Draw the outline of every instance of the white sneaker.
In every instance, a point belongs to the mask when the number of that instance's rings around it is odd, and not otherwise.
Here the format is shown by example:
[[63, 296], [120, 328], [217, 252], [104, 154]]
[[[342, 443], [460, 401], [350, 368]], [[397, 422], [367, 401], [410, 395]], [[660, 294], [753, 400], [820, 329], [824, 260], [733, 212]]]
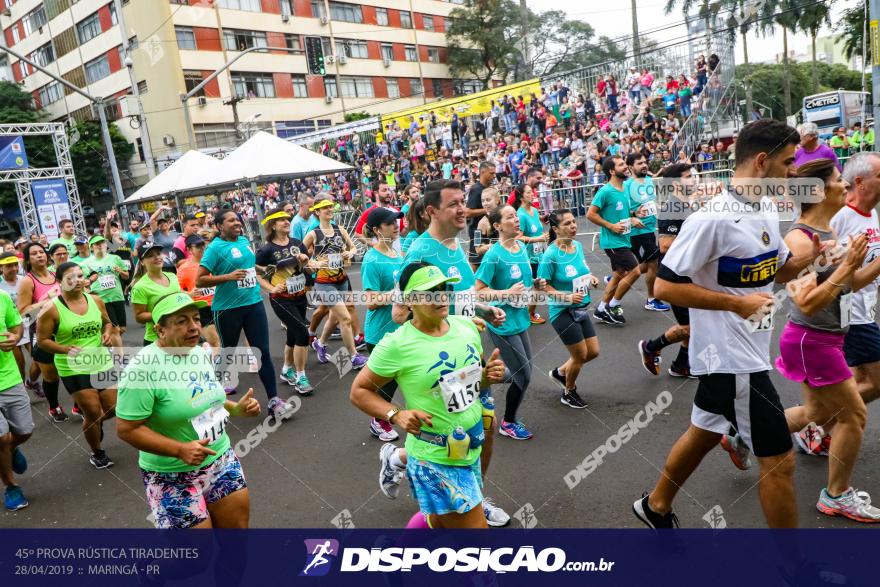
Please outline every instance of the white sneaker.
[[396, 440], [400, 437], [388, 421], [372, 418], [370, 424], [370, 433], [379, 439], [384, 442], [391, 442]]
[[381, 492], [389, 499], [396, 499], [398, 495], [401, 481], [406, 471], [395, 469], [390, 463], [391, 456], [398, 448], [392, 444], [385, 444], [381, 446], [379, 458], [380, 462], [379, 483]]
[[822, 489], [816, 509], [829, 516], [843, 516], [856, 521], [866, 523], [875, 523], [880, 522], [880, 509], [872, 505], [870, 496], [865, 491], [857, 491], [850, 487], [847, 491], [835, 498], [829, 495], [826, 488]]
[[491, 498], [484, 497], [483, 502], [483, 509], [488, 525], [494, 527], [503, 527], [510, 523], [510, 516], [503, 510], [499, 507], [495, 506]]

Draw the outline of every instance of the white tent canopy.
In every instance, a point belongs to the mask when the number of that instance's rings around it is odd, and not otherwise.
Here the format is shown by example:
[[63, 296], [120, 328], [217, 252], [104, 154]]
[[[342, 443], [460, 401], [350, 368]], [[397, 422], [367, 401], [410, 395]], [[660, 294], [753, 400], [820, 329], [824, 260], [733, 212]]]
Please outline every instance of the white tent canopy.
[[205, 191], [205, 186], [213, 181], [223, 170], [224, 163], [210, 156], [195, 150], [190, 150], [161, 173], [155, 177], [129, 197], [124, 200], [126, 204], [138, 203], [157, 199], [166, 195], [185, 194], [196, 191]]
[[229, 186], [237, 183], [254, 182], [262, 183], [275, 180], [320, 175], [352, 170], [353, 167], [302, 147], [263, 131], [257, 133], [223, 160], [220, 171], [211, 180], [209, 185], [213, 187]]

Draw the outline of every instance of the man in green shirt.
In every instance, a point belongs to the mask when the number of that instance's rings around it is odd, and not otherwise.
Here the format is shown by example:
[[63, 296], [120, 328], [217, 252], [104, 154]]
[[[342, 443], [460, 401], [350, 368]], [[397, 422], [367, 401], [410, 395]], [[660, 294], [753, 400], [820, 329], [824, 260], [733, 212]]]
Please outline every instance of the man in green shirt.
[[853, 151], [856, 152], [874, 150], [874, 140], [873, 119], [867, 119], [864, 131], [860, 123], [856, 122], [853, 126], [853, 132], [849, 141]]
[[19, 448], [30, 436], [34, 427], [29, 398], [23, 386], [22, 378], [12, 352], [23, 334], [22, 320], [10, 296], [6, 292], [0, 291], [0, 480], [5, 485], [4, 504], [7, 510], [14, 511], [27, 507], [28, 503], [20, 487], [15, 484], [14, 474], [23, 474], [27, 469], [27, 461]]
[[834, 150], [836, 156], [840, 158], [848, 156], [851, 145], [846, 135], [846, 131], [845, 127], [840, 127], [835, 130], [835, 132], [828, 142], [829, 146]]
[[631, 215], [630, 198], [624, 190], [624, 182], [628, 177], [628, 169], [625, 160], [618, 156], [612, 156], [605, 159], [602, 164], [602, 171], [609, 180], [594, 196], [587, 215], [589, 221], [600, 227], [600, 245], [609, 258], [613, 273], [607, 284], [604, 296], [594, 313], [596, 319], [607, 324], [622, 325], [626, 323], [620, 304], [622, 298], [640, 276], [639, 261], [632, 251], [630, 235], [633, 228], [645, 228], [639, 219]]
[[75, 227], [72, 220], [68, 219], [64, 219], [59, 222], [59, 227], [60, 233], [59, 237], [54, 240], [50, 243], [50, 247], [55, 244], [61, 243], [67, 248], [69, 256], [72, 258], [76, 253], [74, 242]]

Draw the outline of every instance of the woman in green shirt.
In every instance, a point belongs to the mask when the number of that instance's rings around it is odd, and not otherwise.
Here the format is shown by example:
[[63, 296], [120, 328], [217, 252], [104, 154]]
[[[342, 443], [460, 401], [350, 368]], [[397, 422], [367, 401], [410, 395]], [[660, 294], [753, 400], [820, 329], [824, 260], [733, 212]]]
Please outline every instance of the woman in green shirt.
[[140, 451], [139, 463], [146, 489], [147, 500], [157, 528], [246, 528], [249, 521], [249, 496], [242, 470], [225, 429], [229, 416], [257, 416], [261, 410], [251, 388], [238, 402], [229, 401], [215, 374], [213, 361], [209, 353], [199, 346], [201, 331], [199, 309], [207, 305], [204, 301], [193, 301], [186, 293], [178, 292], [167, 295], [156, 302], [151, 313], [157, 336], [156, 343], [142, 348], [125, 369], [120, 380], [117, 410], [117, 433], [120, 438]]
[[93, 236], [89, 241], [92, 254], [80, 263], [90, 283], [89, 291], [97, 296], [104, 302], [113, 327], [112, 344], [114, 348], [120, 349], [122, 345], [122, 336], [125, 332], [127, 324], [122, 282], [128, 281], [130, 264], [114, 254], [108, 253], [108, 241], [103, 236]]
[[61, 286], [61, 295], [55, 298], [47, 310], [40, 315], [37, 322], [37, 337], [40, 348], [54, 355], [54, 364], [65, 387], [81, 410], [83, 418], [83, 433], [92, 451], [89, 462], [99, 470], [114, 465], [102, 448], [103, 422], [113, 416], [117, 395], [112, 371], [113, 361], [109, 351], [106, 347], [110, 345], [113, 328], [103, 302], [97, 296], [85, 293], [86, 281], [81, 267], [73, 262], [65, 262], [56, 269], [56, 276]]
[[172, 273], [162, 271], [164, 263], [161, 246], [150, 242], [144, 242], [138, 248], [138, 254], [139, 262], [132, 281], [131, 297], [133, 313], [136, 321], [140, 324], [144, 324], [146, 329], [144, 337], [143, 346], [151, 345], [157, 338], [152, 317], [152, 310], [157, 301], [168, 294], [181, 291], [177, 276]]

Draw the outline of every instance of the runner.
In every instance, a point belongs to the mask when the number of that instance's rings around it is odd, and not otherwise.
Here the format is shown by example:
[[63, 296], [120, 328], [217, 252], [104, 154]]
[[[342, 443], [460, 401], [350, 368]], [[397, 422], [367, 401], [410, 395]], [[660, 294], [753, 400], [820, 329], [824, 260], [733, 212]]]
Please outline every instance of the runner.
[[639, 263], [640, 273], [644, 275], [647, 292], [646, 310], [664, 312], [671, 307], [654, 297], [654, 287], [657, 274], [660, 253], [657, 241], [657, 216], [656, 193], [652, 177], [648, 176], [648, 166], [645, 156], [639, 152], [627, 154], [626, 163], [632, 176], [624, 182], [624, 190], [630, 198], [630, 214], [642, 221], [643, 227], [633, 227], [630, 233], [631, 248]]
[[[42, 375], [44, 392], [49, 406], [49, 416], [57, 423], [67, 421], [68, 417], [58, 400], [59, 378], [54, 362], [54, 357], [45, 350], [40, 348], [36, 339], [36, 319], [40, 312], [52, 304], [52, 299], [61, 292], [54, 274], [47, 268], [48, 256], [44, 247], [38, 243], [27, 243], [24, 248], [24, 266], [27, 278], [21, 281], [17, 303], [18, 310], [22, 317], [28, 316], [30, 323], [30, 336], [32, 347], [32, 362], [29, 379], [33, 383], [38, 375]], [[53, 247], [60, 258], [67, 255], [67, 250], [64, 244], [57, 244]]]
[[16, 511], [27, 507], [29, 503], [14, 476], [25, 473], [28, 466], [26, 458], [19, 447], [29, 439], [34, 428], [33, 418], [28, 394], [22, 384], [22, 378], [15, 363], [12, 351], [23, 336], [24, 332], [22, 320], [10, 296], [4, 291], [0, 291], [0, 330], [5, 334], [0, 342], [0, 417], [0, 479], [5, 487], [4, 504], [7, 510]]
[[[790, 304], [789, 319], [780, 338], [780, 355], [774, 364], [782, 375], [801, 384], [805, 404], [787, 409], [785, 413], [793, 438], [804, 453], [811, 451], [800, 434], [810, 422], [824, 424], [835, 417], [835, 442], [829, 448], [827, 487], [821, 490], [816, 508], [828, 516], [840, 515], [860, 522], [880, 522], [880, 509], [871, 505], [868, 494], [854, 489], [851, 484], [852, 473], [861, 447], [868, 412], [843, 354], [844, 338], [851, 319], [852, 293], [873, 282], [880, 274], [879, 259], [862, 268], [868, 249], [866, 232], [848, 235], [848, 251], [840, 263], [829, 254], [805, 275], [789, 284]], [[847, 238], [836, 234], [830, 227], [831, 218], [844, 206], [847, 184], [831, 159], [816, 159], [798, 167], [797, 178], [820, 178], [825, 184], [823, 201], [815, 204], [801, 203], [801, 212], [784, 240], [794, 255], [811, 251], [816, 234], [822, 242]]]
[[332, 200], [319, 198], [311, 209], [316, 212], [320, 223], [318, 228], [308, 233], [305, 238], [304, 244], [311, 253], [312, 260], [317, 269], [314, 290], [317, 299], [329, 308], [330, 316], [320, 337], [316, 338], [312, 345], [321, 364], [329, 362], [326, 343], [333, 329], [338, 325], [342, 334], [343, 345], [348, 352], [354, 369], [360, 369], [366, 364], [367, 358], [357, 353], [356, 346], [359, 342], [354, 337], [354, 331], [358, 326], [358, 319], [356, 311], [347, 293], [351, 291], [351, 285], [344, 268], [352, 259], [356, 251], [355, 246], [345, 229], [337, 225], [331, 223], [334, 213]]
[[56, 243], [48, 248], [48, 254], [50, 258], [50, 264], [47, 269], [54, 274], [55, 268], [68, 261], [70, 257], [67, 247], [61, 243]]
[[177, 266], [177, 276], [180, 288], [196, 301], [204, 301], [208, 305], [199, 308], [201, 331], [204, 338], [211, 348], [214, 356], [219, 355], [220, 343], [219, 336], [216, 329], [211, 305], [214, 295], [214, 288], [196, 288], [195, 284], [199, 265], [204, 254], [206, 245], [206, 241], [202, 235], [196, 234], [188, 236], [184, 244], [190, 256]]
[[75, 229], [73, 221], [69, 219], [61, 219], [58, 224], [58, 228], [60, 232], [59, 236], [49, 244], [49, 247], [58, 244], [65, 246], [70, 257], [73, 257], [76, 253], [74, 242], [75, 236]]
[[195, 215], [191, 214], [185, 217], [183, 221], [183, 233], [179, 235], [172, 246], [169, 256], [170, 260], [174, 263], [175, 267], [179, 267], [182, 262], [191, 258], [191, 254], [185, 244], [188, 237], [197, 234], [200, 228], [199, 220]]
[[76, 236], [74, 240], [74, 245], [76, 253], [69, 260], [81, 266], [90, 256], [90, 250], [88, 237], [82, 236]]
[[122, 335], [126, 332], [127, 322], [123, 291], [121, 283], [129, 278], [129, 274], [126, 263], [116, 255], [108, 253], [108, 244], [105, 238], [101, 236], [93, 236], [89, 242], [93, 254], [86, 258], [80, 265], [89, 282], [89, 291], [97, 295], [104, 303], [108, 315], [113, 326], [113, 330], [111, 334], [111, 346], [116, 349], [122, 349]]
[[161, 246], [147, 241], [138, 247], [138, 254], [139, 262], [132, 280], [131, 293], [132, 309], [135, 320], [140, 324], [145, 324], [145, 332], [143, 342], [143, 347], [151, 344], [157, 339], [152, 318], [152, 311], [157, 301], [168, 294], [180, 291], [180, 286], [175, 274], [163, 271], [164, 259]]
[[549, 371], [549, 376], [562, 385], [561, 402], [571, 408], [583, 409], [588, 406], [578, 393], [576, 382], [583, 365], [597, 357], [600, 349], [598, 339], [587, 309], [590, 302], [589, 289], [597, 287], [599, 283], [586, 264], [582, 245], [576, 240], [577, 224], [575, 216], [568, 210], [558, 210], [550, 213], [550, 246], [542, 257], [537, 274], [544, 282], [544, 290], [558, 301], [551, 301], [549, 306], [551, 323], [570, 355], [569, 359], [562, 365]]
[[420, 199], [414, 202], [410, 208], [406, 216], [406, 222], [408, 229], [405, 237], [401, 242], [401, 249], [403, 255], [407, 254], [412, 242], [427, 230], [430, 220], [425, 209], [424, 200]]
[[226, 399], [222, 386], [217, 381], [211, 356], [198, 345], [201, 332], [199, 312], [207, 303], [193, 300], [182, 292], [166, 295], [154, 305], [150, 320], [156, 324], [157, 342], [141, 350], [126, 368], [121, 379], [117, 409], [117, 434], [121, 439], [139, 450], [139, 464], [146, 489], [147, 500], [157, 528], [246, 528], [249, 520], [249, 496], [244, 476], [225, 429], [229, 416], [257, 416], [261, 409], [251, 389], [236, 403]]
[[112, 339], [113, 327], [103, 302], [97, 296], [85, 293], [86, 282], [82, 268], [73, 261], [58, 266], [56, 274], [62, 292], [45, 311], [41, 313], [37, 321], [37, 339], [41, 349], [54, 355], [55, 367], [66, 389], [80, 408], [83, 416], [83, 434], [92, 451], [88, 461], [97, 469], [106, 469], [114, 464], [102, 449], [103, 423], [114, 415], [117, 395], [112, 378], [113, 359], [108, 349]]
[[[375, 202], [371, 202], [369, 207], [360, 215], [355, 225], [354, 232], [355, 238], [369, 248], [373, 245], [373, 241], [365, 237], [363, 230], [369, 217], [376, 209], [385, 208], [397, 213], [400, 209], [392, 205], [393, 192], [390, 186], [384, 182], [380, 182], [378, 189], [374, 192]], [[403, 230], [403, 221], [399, 221], [399, 229]]]
[[[385, 336], [397, 330], [398, 325], [392, 318], [394, 295], [403, 257], [392, 247], [399, 237], [399, 218], [403, 215], [389, 210], [377, 210], [369, 216], [363, 234], [374, 241], [374, 246], [369, 249], [364, 257], [361, 268], [361, 281], [367, 300], [366, 304], [368, 309], [364, 325], [367, 347], [371, 353]], [[387, 420], [373, 418], [370, 423], [370, 433], [384, 442], [390, 442], [398, 439], [399, 435]], [[391, 403], [398, 384], [393, 381], [378, 390], [384, 400]]]
[[690, 359], [693, 373], [700, 376], [690, 427], [672, 449], [655, 488], [633, 504], [634, 515], [651, 528], [670, 528], [679, 524], [671, 506], [676, 494], [703, 459], [733, 426], [758, 459], [760, 468], [759, 496], [767, 523], [773, 528], [798, 526], [793, 480], [792, 442], [777, 393], [769, 377], [769, 347], [773, 322], [768, 316], [773, 281], [782, 282], [792, 278], [819, 254], [818, 242], [808, 256], [792, 257], [781, 237], [775, 203], [766, 198], [754, 203], [735, 194], [750, 192], [757, 179], [784, 178], [792, 174], [797, 131], [778, 121], [766, 119], [750, 123], [740, 132], [736, 152], [736, 167], [729, 190], [715, 197], [685, 221], [682, 230], [666, 254], [658, 276], [656, 295], [675, 304], [690, 307], [692, 347], [702, 350]]
[[493, 187], [484, 189], [481, 196], [483, 209], [486, 211], [486, 215], [480, 218], [473, 236], [473, 248], [476, 254], [476, 262], [472, 261], [472, 266], [475, 272], [479, 267], [485, 254], [498, 240], [498, 235], [488, 218], [489, 213], [497, 208], [501, 205], [501, 194], [499, 190]]
[[516, 209], [506, 205], [492, 208], [486, 217], [500, 238], [484, 256], [476, 273], [476, 290], [495, 299], [494, 303], [503, 308], [506, 316], [504, 323], [499, 327], [488, 324], [490, 336], [509, 373], [504, 416], [498, 430], [500, 434], [516, 440], [526, 440], [532, 438], [532, 432], [517, 417], [518, 409], [531, 381], [532, 371], [532, 355], [531, 344], [528, 334], [529, 322], [528, 299], [531, 288], [540, 286], [534, 282], [528, 249], [518, 239], [520, 232], [520, 221]]
[[306, 267], [309, 261], [308, 252], [302, 242], [290, 236], [290, 215], [282, 211], [267, 216], [262, 222], [265, 227], [265, 245], [257, 251], [255, 261], [259, 272], [258, 278], [263, 288], [270, 292], [270, 303], [274, 312], [286, 329], [286, 340], [281, 379], [290, 385], [301, 395], [311, 394], [313, 388], [305, 372], [309, 345], [306, 292], [311, 280]]
[[308, 232], [307, 228], [313, 215], [310, 209], [314, 203], [314, 199], [306, 194], [299, 197], [298, 212], [292, 217], [291, 226], [291, 237], [302, 242]]
[[[0, 289], [8, 294], [17, 308], [18, 291], [25, 276], [19, 273], [21, 269], [21, 265], [16, 253], [0, 253], [0, 278]], [[40, 383], [29, 381], [25, 358], [22, 347], [31, 353], [30, 336], [21, 336], [17, 344], [12, 351], [26, 390], [32, 391], [39, 397], [45, 397]], [[23, 332], [29, 332], [29, 317], [23, 320]], [[39, 377], [38, 367], [34, 377]]]
[[[274, 368], [270, 353], [268, 321], [261, 297], [255, 269], [255, 255], [248, 240], [242, 235], [242, 226], [237, 214], [231, 210], [221, 210], [215, 216], [215, 224], [219, 230], [219, 234], [206, 249], [201, 261], [196, 280], [196, 286], [200, 288], [216, 288], [211, 306], [223, 351], [236, 348], [243, 330], [250, 346], [257, 348], [260, 354], [259, 376], [268, 398], [267, 411], [276, 419], [290, 412], [290, 405], [278, 397]], [[230, 366], [232, 357], [226, 355], [221, 362]]]
[[172, 208], [162, 203], [151, 216], [149, 220], [149, 225], [152, 231], [151, 241], [161, 247], [164, 262], [163, 271], [175, 272], [175, 265], [173, 261], [173, 247], [179, 236], [177, 232], [172, 229], [171, 219], [163, 214], [165, 212], [172, 212]]
[[[517, 213], [519, 224], [522, 234], [518, 239], [526, 244], [533, 278], [537, 277], [538, 264], [546, 248], [550, 233], [544, 233], [539, 212], [532, 205], [534, 194], [532, 188], [527, 184], [521, 184], [515, 188], [516, 199], [513, 206]], [[546, 323], [545, 319], [536, 312], [536, 306], [530, 304], [528, 308], [531, 324], [538, 325]]]
[[[455, 283], [459, 278], [445, 276], [441, 270], [426, 263], [413, 263], [404, 268], [400, 277], [400, 288], [414, 317], [382, 340], [371, 355], [368, 365], [352, 383], [351, 400], [360, 409], [371, 416], [395, 422], [407, 431], [406, 452], [411, 455], [406, 468], [414, 496], [432, 528], [485, 528], [487, 522], [482, 508], [482, 481], [479, 465], [481, 449], [485, 437], [480, 396], [488, 393], [488, 386], [503, 381], [504, 367], [495, 349], [485, 368], [481, 367], [482, 345], [478, 329], [469, 318], [449, 315], [448, 299], [431, 299], [431, 294], [445, 294], [448, 283]], [[395, 380], [404, 394], [407, 409], [402, 409], [387, 401], [378, 393], [379, 388]], [[393, 445], [384, 445], [383, 450], [388, 453]], [[463, 211], [463, 197], [459, 190], [460, 206]]]
[[622, 298], [639, 277], [640, 273], [638, 260], [632, 251], [632, 245], [629, 236], [633, 226], [640, 228], [644, 227], [643, 223], [630, 215], [630, 199], [624, 191], [624, 182], [627, 178], [628, 170], [625, 162], [620, 156], [612, 156], [605, 159], [602, 165], [603, 174], [610, 179], [596, 193], [588, 210], [587, 217], [590, 222], [600, 227], [600, 246], [609, 257], [613, 273], [606, 286], [604, 295], [593, 315], [598, 320], [607, 324], [621, 325], [626, 323], [620, 303]]
[[469, 257], [474, 269], [479, 266], [479, 256], [476, 250], [477, 244], [475, 236], [475, 232], [478, 228], [479, 223], [484, 219], [489, 210], [483, 206], [483, 191], [490, 188], [496, 178], [495, 165], [489, 161], [482, 161], [477, 168], [477, 181], [473, 183], [467, 193], [467, 209], [466, 214], [468, 219]]

